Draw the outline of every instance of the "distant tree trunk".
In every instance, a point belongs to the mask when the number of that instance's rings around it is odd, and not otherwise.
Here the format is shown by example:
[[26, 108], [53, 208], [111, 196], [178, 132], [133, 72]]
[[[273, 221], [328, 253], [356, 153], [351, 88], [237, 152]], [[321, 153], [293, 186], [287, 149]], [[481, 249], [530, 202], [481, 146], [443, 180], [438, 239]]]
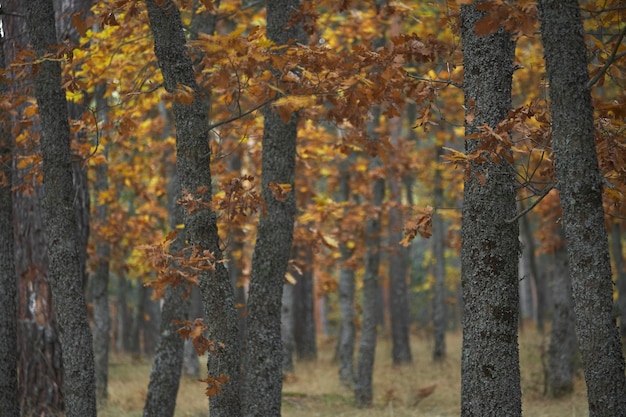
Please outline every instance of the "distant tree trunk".
[[[199, 357], [191, 340], [188, 339], [184, 341], [183, 366], [183, 374], [190, 377], [196, 378], [200, 378], [201, 374]], [[194, 287], [191, 289], [190, 300], [190, 304], [188, 318], [191, 322], [196, 319], [205, 317], [202, 304], [202, 297], [198, 287]]]
[[551, 396], [557, 398], [573, 392], [574, 360], [576, 349], [575, 318], [572, 303], [572, 289], [566, 250], [564, 246], [554, 252], [554, 261], [552, 269], [553, 308], [550, 344], [548, 352], [548, 391]]
[[[186, 51], [186, 41], [178, 8], [170, 1], [146, 0], [148, 14], [155, 44], [155, 52], [163, 75], [165, 88], [172, 95], [182, 84], [194, 91], [194, 101], [190, 104], [172, 102], [176, 128], [177, 158], [177, 170], [182, 190], [189, 192], [196, 199], [208, 203], [212, 201], [208, 113], [207, 103], [200, 92], [196, 82], [191, 60]], [[216, 262], [214, 271], [203, 273], [200, 278], [200, 286], [209, 328], [207, 338], [224, 346], [216, 353], [209, 354], [207, 366], [209, 378], [216, 378], [223, 374], [229, 377], [228, 383], [222, 386], [223, 391], [220, 395], [210, 398], [210, 416], [215, 417], [236, 417], [241, 415], [239, 374], [240, 360], [237, 313], [234, 302], [233, 290], [226, 267], [220, 262]], [[222, 259], [215, 213], [207, 208], [202, 210], [187, 211], [185, 217], [185, 228], [189, 244], [212, 253], [217, 261]]]
[[[245, 345], [243, 411], [245, 417], [267, 417], [280, 416], [282, 381], [281, 365], [282, 345], [280, 330], [282, 287], [292, 247], [294, 218], [296, 211], [294, 191], [288, 192], [284, 201], [280, 201], [270, 188], [271, 183], [294, 185], [298, 113], [293, 113], [287, 123], [283, 121], [277, 111], [270, 106], [264, 109], [264, 130], [262, 142], [262, 193], [267, 209], [267, 215], [261, 216], [253, 256], [247, 308], [247, 332]], [[299, 8], [300, 0], [277, 0], [267, 2], [267, 37], [278, 45], [286, 45], [290, 39], [305, 44], [305, 36], [301, 24], [288, 26], [292, 16]]]
[[[537, 322], [538, 331], [543, 334], [545, 326], [546, 294], [546, 287], [545, 282], [542, 282], [542, 278], [538, 272], [537, 261], [535, 254], [536, 247], [531, 228], [528, 216], [522, 216], [520, 220], [520, 225], [521, 239], [523, 246], [523, 252], [522, 256], [525, 262], [528, 266], [529, 278], [534, 285], [536, 294], [535, 318]], [[519, 204], [520, 212], [525, 209], [524, 205], [520, 199]]]
[[[183, 321], [188, 318], [190, 303], [187, 293], [188, 289], [184, 284], [175, 287], [169, 286], [166, 290], [161, 312], [160, 335], [151, 371], [146, 400], [143, 412], [144, 417], [173, 417], [174, 414], [182, 369], [184, 354], [184, 342], [177, 330], [180, 326], [175, 324], [174, 320]], [[174, 241], [170, 245], [170, 253], [176, 255], [184, 249], [186, 238], [184, 229], [176, 229], [177, 225], [184, 223], [184, 209], [176, 202], [181, 196], [180, 184], [176, 171], [175, 163], [167, 162], [168, 180], [167, 190], [168, 194], [169, 225], [171, 230], [176, 230], [177, 234]], [[163, 137], [170, 133], [165, 131]]]
[[282, 370], [283, 374], [293, 373], [294, 371], [293, 355], [295, 346], [294, 334], [295, 322], [295, 316], [294, 312], [295, 304], [295, 289], [293, 284], [289, 283], [285, 283], [283, 286], [283, 290], [281, 306], [281, 332], [283, 349], [282, 352]]
[[[10, 116], [6, 111], [0, 117], [0, 402], [2, 409], [1, 416], [6, 417], [20, 417], [20, 406], [18, 398], [18, 386], [17, 371], [18, 367], [17, 332], [17, 278], [15, 272], [13, 224], [13, 203], [11, 187], [12, 183], [13, 150], [14, 144], [9, 125]], [[3, 35], [0, 39], [0, 69], [4, 70], [6, 68], [4, 48], [5, 39]], [[7, 95], [9, 86], [4, 82], [0, 82], [0, 95]]]
[[[372, 405], [373, 397], [373, 389], [372, 385], [377, 333], [376, 324], [376, 317], [378, 280], [380, 260], [380, 241], [381, 225], [380, 212], [376, 210], [367, 221], [366, 228], [366, 244], [365, 267], [363, 282], [362, 322], [357, 365], [357, 372], [355, 384], [355, 402], [357, 407], [364, 408]], [[373, 183], [373, 199], [371, 203], [374, 209], [377, 210], [381, 207], [385, 191], [385, 183], [383, 178], [376, 178]], [[370, 164], [370, 170], [374, 170], [383, 163], [376, 157]], [[375, 124], [380, 112], [375, 112]]]
[[128, 303], [127, 295], [132, 289], [132, 287], [122, 272], [120, 272], [117, 281], [117, 316], [116, 320], [117, 328], [117, 333], [116, 348], [118, 352], [131, 352], [132, 348], [132, 342], [133, 318]]
[[[70, 148], [70, 135], [65, 92], [61, 88], [61, 69], [58, 61], [48, 60], [39, 63], [35, 78], [35, 90], [42, 127], [43, 178], [46, 191], [43, 202], [50, 263], [50, 282], [61, 331], [61, 338], [64, 354], [64, 391], [67, 416], [96, 416], [96, 406], [93, 347], [82, 283], [84, 273], [81, 269], [80, 247], [74, 202]], [[53, 5], [51, 0], [40, 0], [27, 3], [26, 20], [36, 54], [40, 57], [55, 50], [51, 47], [57, 44], [56, 37]]]
[[[343, 241], [340, 244], [341, 259], [338, 288], [339, 292], [340, 326], [340, 331], [338, 343], [339, 375], [340, 381], [349, 388], [353, 387], [355, 381], [354, 364], [354, 349], [356, 333], [354, 308], [355, 282], [354, 270], [346, 264], [352, 256], [353, 250], [348, 247], [347, 242]], [[339, 163], [339, 201], [345, 203], [349, 201], [351, 196], [350, 187], [350, 164], [352, 158], [348, 157]], [[348, 212], [349, 208], [347, 206], [343, 208], [344, 217]]]
[[613, 257], [616, 271], [618, 296], [617, 303], [618, 313], [620, 328], [620, 334], [622, 339], [626, 338], [626, 271], [624, 267], [623, 249], [622, 248], [620, 222], [612, 222], [611, 238]]
[[[108, 293], [110, 256], [110, 244], [99, 236], [96, 245], [97, 266], [92, 279], [91, 287], [93, 303], [93, 317], [94, 323], [93, 334], [95, 369], [96, 397], [99, 406], [107, 403], [108, 367], [111, 322]], [[108, 190], [108, 168], [106, 163], [102, 163], [96, 167], [96, 179], [94, 187], [94, 201], [96, 201], [96, 220], [101, 228], [106, 224], [108, 216], [108, 203], [99, 204], [99, 194]], [[97, 111], [106, 110], [106, 101], [102, 95], [101, 89], [96, 89], [96, 95]]]
[[135, 295], [136, 299], [135, 306], [133, 312], [133, 317], [130, 338], [130, 352], [136, 356], [140, 356], [142, 352], [142, 348], [141, 343], [146, 313], [145, 309], [147, 289], [142, 282], [138, 282]]
[[299, 275], [294, 288], [294, 335], [295, 347], [298, 360], [302, 361], [317, 360], [316, 330], [315, 323], [314, 298], [314, 284], [313, 279], [314, 267], [314, 263], [312, 250], [307, 247], [296, 249], [297, 256], [302, 260], [301, 265], [303, 273]]
[[[435, 281], [433, 305], [433, 329], [434, 337], [433, 360], [437, 362], [444, 360], [446, 356], [446, 350], [445, 335], [447, 324], [446, 303], [445, 266], [445, 238], [446, 234], [444, 221], [440, 211], [436, 209], [443, 206], [443, 190], [441, 182], [441, 169], [437, 168], [435, 173], [434, 186], [434, 203], [436, 208], [433, 217], [433, 255], [435, 259]], [[438, 157], [442, 153], [438, 150]]]
[[590, 417], [626, 416], [626, 382], [620, 337], [613, 313], [613, 287], [607, 234], [602, 203], [602, 180], [599, 171], [594, 139], [594, 120], [587, 64], [587, 52], [578, 2], [574, 0], [540, 0], [538, 4], [547, 75], [550, 87], [554, 162], [563, 213], [563, 225], [567, 241], [567, 248], [572, 284], [578, 343], [584, 365]]
[[[461, 233], [462, 243], [461, 256], [463, 299], [463, 325], [461, 411], [462, 417], [505, 415], [509, 417], [521, 416], [521, 396], [519, 358], [517, 335], [519, 299], [518, 282], [518, 256], [520, 252], [517, 221], [509, 221], [517, 215], [514, 168], [503, 157], [499, 161], [471, 162], [469, 178], [465, 182]], [[472, 135], [480, 134], [479, 126], [486, 124], [494, 128], [507, 116], [511, 105], [511, 84], [515, 44], [510, 34], [501, 28], [493, 34], [481, 37], [475, 33], [476, 22], [486, 14], [477, 10], [473, 4], [461, 6], [461, 35], [463, 50], [464, 78], [463, 85], [466, 116], [465, 133], [465, 147], [468, 155], [480, 149], [482, 139], [472, 139]]]
[[155, 354], [159, 338], [159, 331], [161, 324], [161, 310], [160, 301], [152, 298], [153, 291], [152, 288], [145, 288], [144, 296], [145, 310], [145, 318], [142, 323], [142, 329], [143, 353], [150, 356]]

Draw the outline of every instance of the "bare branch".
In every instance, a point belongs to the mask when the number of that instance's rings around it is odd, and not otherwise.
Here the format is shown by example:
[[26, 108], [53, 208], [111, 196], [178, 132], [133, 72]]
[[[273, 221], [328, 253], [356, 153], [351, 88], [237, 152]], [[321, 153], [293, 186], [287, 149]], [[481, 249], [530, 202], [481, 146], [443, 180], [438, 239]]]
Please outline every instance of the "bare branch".
[[541, 193], [537, 199], [529, 206], [514, 217], [510, 219], [507, 219], [505, 222], [509, 224], [514, 222], [516, 221], [532, 210], [554, 187], [554, 184], [551, 184], [543, 189]]
[[626, 55], [625, 53], [617, 54], [617, 52], [626, 34], [626, 24], [620, 33], [618, 39], [617, 39], [611, 55], [599, 72], [587, 83], [587, 87], [593, 86], [604, 74], [608, 70], [609, 66], [622, 57]]

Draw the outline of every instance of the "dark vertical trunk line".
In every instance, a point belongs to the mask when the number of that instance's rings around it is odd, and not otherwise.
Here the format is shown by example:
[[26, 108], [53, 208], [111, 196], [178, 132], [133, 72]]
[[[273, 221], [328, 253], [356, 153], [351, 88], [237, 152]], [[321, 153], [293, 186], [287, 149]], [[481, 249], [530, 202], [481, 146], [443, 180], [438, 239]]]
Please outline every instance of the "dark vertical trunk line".
[[623, 341], [626, 337], [626, 272], [624, 264], [623, 251], [620, 222], [612, 222], [611, 240], [613, 256], [616, 271], [617, 281], [618, 298], [617, 302], [620, 334]]
[[[173, 94], [180, 85], [188, 86], [194, 93], [196, 99], [189, 105], [174, 102], [172, 106], [176, 125], [177, 171], [182, 189], [188, 192], [195, 198], [208, 204], [212, 200], [211, 183], [211, 150], [209, 146], [208, 111], [206, 100], [200, 93], [196, 80], [191, 60], [187, 52], [186, 41], [178, 8], [170, 1], [160, 2], [146, 0], [151, 29], [154, 37], [155, 51], [163, 76], [166, 90]], [[209, 377], [216, 378], [223, 373], [229, 377], [228, 383], [224, 385], [222, 394], [210, 398], [210, 413], [212, 417], [236, 417], [240, 415], [240, 358], [237, 313], [234, 302], [234, 296], [228, 273], [222, 262], [216, 262], [215, 270], [201, 274], [200, 285], [207, 319], [209, 324], [208, 339], [225, 346], [216, 353], [209, 355], [207, 364]], [[211, 252], [218, 261], [222, 259], [215, 213], [208, 209], [185, 213], [185, 228], [189, 244]]]
[[294, 333], [294, 340], [297, 359], [301, 361], [308, 361], [317, 359], [316, 329], [315, 325], [314, 296], [314, 283], [313, 279], [314, 267], [314, 256], [311, 247], [302, 247], [295, 250], [301, 260], [301, 267], [303, 272], [296, 282], [294, 290], [294, 318], [295, 322]]
[[[446, 356], [446, 346], [445, 335], [447, 324], [447, 317], [445, 301], [446, 297], [445, 274], [445, 224], [440, 210], [436, 210], [433, 217], [433, 255], [435, 259], [435, 281], [433, 305], [433, 331], [434, 335], [433, 360], [437, 362], [444, 360]], [[441, 168], [436, 169], [434, 181], [434, 203], [436, 208], [441, 208], [444, 203], [441, 173]], [[442, 150], [438, 149], [437, 153], [439, 158]]]
[[626, 416], [626, 379], [624, 373], [625, 365], [619, 333], [613, 312], [613, 286], [607, 234], [602, 203], [602, 180], [599, 171], [594, 139], [594, 119], [587, 63], [587, 52], [578, 1], [574, 0], [539, 0], [538, 5], [547, 75], [550, 87], [554, 163], [563, 214], [563, 227], [565, 232], [574, 303], [578, 343], [584, 365], [590, 417]]
[[[61, 87], [61, 69], [58, 61], [46, 60], [38, 64], [35, 70], [35, 90], [42, 127], [42, 145], [44, 186], [46, 191], [43, 203], [48, 241], [48, 250], [50, 261], [50, 281], [59, 324], [61, 331], [61, 342], [63, 347], [64, 387], [66, 413], [68, 417], [87, 417], [96, 415], [94, 364], [92, 339], [83, 289], [78, 228], [73, 204], [75, 193], [72, 181], [72, 172], [70, 150], [70, 134], [65, 93]], [[26, 20], [36, 54], [39, 58], [53, 51], [52, 46], [57, 44], [52, 0], [40, 0], [27, 3]]]
[[[517, 221], [509, 222], [517, 215], [514, 168], [503, 157], [499, 161], [470, 162], [470, 176], [465, 181], [461, 231], [462, 245], [461, 254], [463, 305], [463, 326], [461, 412], [462, 417], [502, 415], [512, 417], [521, 415], [521, 396], [518, 341], [517, 336], [519, 300], [518, 275], [518, 262], [519, 246]], [[511, 104], [511, 88], [515, 45], [509, 34], [501, 28], [491, 35], [480, 36], [475, 33], [476, 22], [485, 15], [473, 5], [461, 6], [461, 34], [463, 50], [464, 79], [463, 84], [466, 115], [473, 115], [472, 123], [466, 122], [466, 153], [471, 154], [480, 149], [481, 139], [472, 139], [471, 135], [480, 133], [478, 127], [485, 124], [495, 128], [508, 114]]]
[[[3, 417], [20, 417], [20, 407], [18, 397], [18, 387], [17, 370], [18, 366], [17, 345], [17, 278], [15, 272], [13, 224], [13, 201], [11, 188], [12, 180], [13, 150], [14, 144], [9, 125], [10, 116], [7, 111], [0, 115], [0, 401]], [[3, 36], [0, 40], [0, 69], [6, 69], [4, 49], [5, 40]], [[7, 95], [9, 88], [5, 82], [0, 82], [0, 95]]]

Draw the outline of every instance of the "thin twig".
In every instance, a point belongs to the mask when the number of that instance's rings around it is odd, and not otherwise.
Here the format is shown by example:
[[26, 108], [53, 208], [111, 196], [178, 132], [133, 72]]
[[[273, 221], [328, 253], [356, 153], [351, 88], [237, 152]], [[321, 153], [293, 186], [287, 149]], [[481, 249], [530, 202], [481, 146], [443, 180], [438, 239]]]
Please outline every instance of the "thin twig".
[[532, 210], [554, 187], [553, 183], [542, 190], [542, 192], [536, 200], [529, 206], [514, 217], [510, 219], [505, 220], [505, 223], [510, 224], [516, 221]]
[[232, 122], [233, 121], [240, 119], [260, 109], [274, 101], [275, 101], [280, 97], [275, 97], [264, 102], [244, 112], [237, 115], [216, 123], [209, 126], [209, 130], [213, 130], [221, 126]]
[[450, 80], [450, 79], [445, 81], [443, 80], [439, 80], [426, 78], [413, 75], [409, 73], [406, 73], [407, 77], [426, 82], [438, 83], [447, 85], [451, 85], [461, 89], [463, 88], [463, 85], [454, 81]]
[[594, 85], [604, 74], [608, 69], [611, 64], [622, 57], [626, 55], [625, 53], [617, 55], [617, 52], [626, 34], [626, 24], [620, 33], [612, 52], [611, 55], [599, 72], [590, 80], [588, 81], [587, 86], [588, 88]]

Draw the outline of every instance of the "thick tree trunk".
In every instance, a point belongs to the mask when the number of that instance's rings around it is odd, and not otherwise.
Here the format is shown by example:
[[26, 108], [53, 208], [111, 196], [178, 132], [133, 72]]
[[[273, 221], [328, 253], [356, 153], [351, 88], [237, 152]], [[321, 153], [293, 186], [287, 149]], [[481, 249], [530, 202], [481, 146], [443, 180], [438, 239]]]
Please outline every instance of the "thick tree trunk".
[[[463, 299], [463, 331], [461, 413], [462, 417], [504, 415], [512, 417], [521, 415], [521, 398], [519, 356], [517, 337], [518, 313], [518, 256], [520, 252], [517, 221], [509, 221], [516, 216], [515, 189], [515, 174], [512, 166], [503, 158], [497, 161], [471, 162], [469, 178], [465, 181], [461, 236], [462, 240], [461, 256]], [[472, 135], [481, 133], [477, 127], [486, 124], [494, 128], [507, 116], [511, 103], [511, 83], [515, 45], [509, 33], [500, 28], [496, 33], [486, 36], [478, 36], [475, 32], [476, 22], [485, 15], [470, 4], [461, 8], [461, 34], [463, 46], [464, 80], [463, 84], [466, 115], [466, 153], [471, 154], [479, 149], [482, 139], [472, 139]]]
[[[446, 308], [445, 301], [446, 297], [445, 274], [445, 224], [440, 211], [436, 210], [433, 217], [433, 253], [435, 260], [435, 281], [433, 305], [433, 331], [434, 335], [433, 360], [437, 362], [445, 360], [446, 352], [445, 334], [447, 325]], [[441, 172], [438, 168], [435, 173], [434, 186], [434, 199], [435, 207], [439, 208], [443, 206], [443, 191], [441, 181]]]
[[[296, 144], [298, 114], [294, 113], [287, 122], [283, 121], [277, 111], [267, 106], [264, 111], [264, 130], [262, 142], [262, 172], [261, 177], [263, 197], [267, 208], [267, 214], [260, 219], [253, 257], [248, 299], [247, 330], [245, 346], [243, 412], [244, 417], [269, 417], [280, 416], [282, 381], [281, 301], [284, 278], [292, 249], [294, 217], [296, 210], [294, 192], [290, 190], [281, 202], [269, 187], [273, 183], [294, 185]], [[290, 39], [304, 43], [304, 33], [300, 25], [287, 26], [293, 14], [299, 7], [299, 0], [277, 0], [267, 2], [267, 37], [278, 45], [286, 45]]]
[[613, 286], [607, 235], [602, 204], [602, 179], [599, 173], [594, 137], [594, 122], [587, 64], [587, 53], [578, 2], [574, 0], [540, 0], [539, 12], [551, 103], [553, 145], [557, 185], [560, 195], [573, 293], [578, 343], [584, 365], [590, 417], [626, 416], [626, 381], [624, 373], [624, 361], [619, 333], [613, 313]]
[[[58, 61], [48, 60], [39, 63], [35, 77], [35, 90], [42, 127], [43, 178], [46, 192], [43, 202], [50, 262], [50, 282], [60, 328], [63, 349], [64, 385], [66, 416], [96, 416], [96, 406], [93, 347], [82, 283], [83, 273], [81, 269], [79, 236], [73, 202], [75, 194], [72, 179], [70, 148], [70, 136], [65, 92], [61, 88], [61, 69]], [[56, 41], [53, 4], [51, 0], [41, 0], [27, 3], [26, 18], [36, 55], [40, 57], [52, 52]]]
[[561, 247], [555, 251], [552, 269], [553, 308], [550, 344], [548, 351], [548, 391], [551, 396], [557, 398], [573, 392], [574, 358], [576, 351], [575, 319], [572, 303], [572, 288], [565, 247]]
[[[14, 145], [9, 126], [10, 116], [6, 111], [0, 115], [0, 403], [3, 417], [20, 417], [17, 372], [18, 367], [17, 334], [17, 281], [14, 256], [13, 215], [13, 201], [11, 188], [12, 182], [13, 149]], [[6, 69], [4, 49], [4, 36], [0, 40], [0, 69]], [[5, 95], [8, 91], [8, 86], [3, 81], [0, 85], [0, 95]]]
[[[347, 246], [347, 242], [342, 241], [340, 244], [341, 260], [338, 289], [339, 293], [340, 325], [340, 331], [338, 345], [339, 375], [340, 381], [349, 388], [353, 387], [355, 381], [354, 364], [354, 350], [356, 334], [355, 323], [354, 303], [355, 289], [355, 277], [354, 270], [345, 264], [352, 257], [353, 251]], [[349, 157], [340, 163], [339, 170], [339, 200], [345, 203], [349, 202], [351, 194], [350, 189], [350, 168], [351, 158]], [[345, 206], [343, 212], [345, 216], [348, 212], [349, 208]]]
[[303, 261], [301, 266], [303, 273], [299, 275], [294, 288], [294, 340], [297, 359], [301, 361], [308, 361], [317, 359], [316, 329], [315, 324], [314, 297], [313, 267], [314, 263], [312, 250], [307, 247], [296, 249], [297, 257]]
[[[361, 329], [355, 386], [355, 402], [357, 407], [362, 408], [371, 406], [373, 399], [373, 370], [377, 338], [376, 316], [380, 255], [380, 244], [381, 222], [379, 210], [384, 199], [385, 187], [385, 182], [383, 178], [377, 178], [373, 184], [373, 199], [371, 203], [376, 213], [371, 215], [366, 224], [366, 243], [365, 270], [363, 280], [362, 324]], [[376, 157], [369, 165], [372, 171], [383, 163]], [[374, 118], [379, 117], [380, 112], [375, 112]], [[378, 123], [377, 119], [372, 123]]]
[[[194, 92], [195, 98], [191, 104], [172, 103], [176, 125], [177, 159], [177, 170], [182, 188], [197, 199], [210, 204], [212, 198], [208, 114], [206, 103], [199, 92], [190, 58], [186, 52], [186, 41], [178, 9], [171, 1], [159, 2], [147, 0], [148, 15], [155, 42], [155, 51], [163, 76], [166, 90], [173, 95], [181, 84], [188, 87]], [[214, 271], [203, 273], [200, 278], [200, 287], [209, 326], [208, 339], [225, 346], [216, 353], [208, 355], [208, 377], [216, 378], [223, 374], [229, 377], [228, 383], [224, 385], [222, 393], [210, 399], [210, 413], [212, 417], [236, 417], [240, 415], [240, 393], [239, 372], [240, 360], [237, 313], [234, 302], [234, 294], [227, 271], [222, 262], [216, 262]], [[212, 253], [217, 261], [222, 259], [215, 213], [208, 209], [185, 213], [185, 228], [189, 244]]]
[[617, 303], [620, 331], [620, 333], [622, 340], [626, 338], [626, 271], [624, 265], [623, 251], [622, 247], [621, 236], [620, 222], [612, 222], [611, 240], [613, 256], [616, 272], [618, 296]]

